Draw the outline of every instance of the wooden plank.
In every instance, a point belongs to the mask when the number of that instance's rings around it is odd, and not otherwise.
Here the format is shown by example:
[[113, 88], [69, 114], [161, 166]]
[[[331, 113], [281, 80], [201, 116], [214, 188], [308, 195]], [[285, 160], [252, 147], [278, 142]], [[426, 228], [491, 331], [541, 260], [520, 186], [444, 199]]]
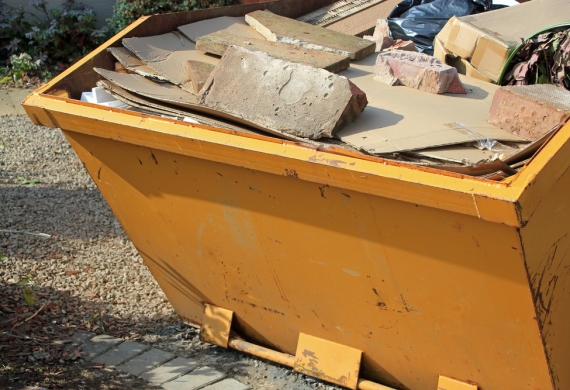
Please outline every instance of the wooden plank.
[[264, 52], [275, 58], [302, 64], [324, 69], [334, 73], [341, 71], [348, 68], [350, 64], [349, 57], [332, 53], [317, 50], [313, 50], [285, 43], [246, 38], [234, 35], [223, 31], [221, 31], [198, 38], [195, 48], [212, 54], [223, 55], [228, 46], [233, 45], [240, 46], [252, 51], [259, 51]]

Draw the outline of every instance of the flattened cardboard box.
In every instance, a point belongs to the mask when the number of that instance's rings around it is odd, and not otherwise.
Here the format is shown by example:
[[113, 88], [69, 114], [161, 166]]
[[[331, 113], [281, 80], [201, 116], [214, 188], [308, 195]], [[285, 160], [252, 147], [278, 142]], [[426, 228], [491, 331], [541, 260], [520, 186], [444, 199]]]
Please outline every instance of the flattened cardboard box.
[[[374, 67], [375, 55], [351, 64], [351, 68], [339, 73], [347, 77], [366, 94], [369, 104], [356, 120], [339, 131], [336, 137], [358, 149], [374, 154], [382, 154], [425, 149], [443, 146], [460, 144], [489, 139], [508, 142], [527, 142], [529, 141], [487, 123], [487, 118], [494, 94], [498, 86], [468, 77], [460, 77], [468, 91], [466, 95], [443, 94], [437, 95], [403, 86], [390, 86], [374, 80]], [[452, 122], [457, 122], [472, 130], [471, 134], [452, 128]]]
[[[498, 80], [510, 53], [522, 40], [530, 37], [539, 31], [550, 26], [570, 21], [570, 2], [566, 0], [535, 0], [521, 4], [483, 13], [456, 18], [451, 18], [437, 36], [436, 39], [442, 42], [445, 49], [461, 58], [470, 59], [470, 64], [483, 75], [494, 81]], [[436, 52], [441, 53], [441, 47]]]

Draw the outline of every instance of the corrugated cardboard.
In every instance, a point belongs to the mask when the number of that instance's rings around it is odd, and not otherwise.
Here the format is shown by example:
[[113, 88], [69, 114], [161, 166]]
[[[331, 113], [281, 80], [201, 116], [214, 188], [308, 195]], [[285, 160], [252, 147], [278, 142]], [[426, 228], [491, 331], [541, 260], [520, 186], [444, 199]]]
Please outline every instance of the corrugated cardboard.
[[[354, 123], [348, 125], [337, 133], [338, 138], [359, 149], [375, 154], [389, 153], [422, 149], [455, 144], [472, 143], [475, 138], [517, 142], [526, 140], [486, 123], [494, 92], [498, 87], [492, 84], [462, 76], [462, 80], [469, 92], [465, 95], [440, 94], [436, 95], [403, 86], [389, 86], [373, 80], [374, 74], [373, 64], [376, 59], [372, 56], [361, 61], [352, 63], [350, 68], [340, 73], [348, 78], [366, 93], [369, 103], [367, 107]], [[460, 122], [477, 134], [471, 135], [454, 129], [449, 125], [453, 122]]]
[[122, 47], [114, 47], [106, 49], [127, 69], [143, 76], [152, 78], [157, 80], [166, 81], [166, 78], [161, 75], [152, 68], [147, 65], [126, 48]]
[[436, 38], [443, 42], [445, 48], [454, 54], [466, 59], [471, 59], [470, 64], [483, 75], [494, 81], [498, 80], [511, 50], [524, 39], [528, 38], [539, 31], [552, 25], [570, 21], [570, 2], [566, 0], [534, 0], [522, 4], [483, 13], [450, 19]]
[[518, 149], [507, 146], [503, 146], [503, 148], [500, 152], [496, 152], [485, 149], [479, 149], [473, 146], [455, 145], [442, 147], [432, 148], [419, 151], [412, 153], [421, 156], [428, 157], [450, 162], [463, 163], [470, 165], [474, 165], [482, 161], [487, 161], [496, 158], [504, 159], [514, 154], [520, 150]]
[[169, 81], [192, 93], [194, 90], [187, 72], [186, 71], [186, 60], [193, 60], [205, 62], [217, 65], [219, 59], [205, 54], [201, 51], [195, 50], [195, 43], [191, 41], [181, 33], [175, 32], [161, 35], [141, 38], [131, 38], [123, 39], [123, 44], [145, 63]]

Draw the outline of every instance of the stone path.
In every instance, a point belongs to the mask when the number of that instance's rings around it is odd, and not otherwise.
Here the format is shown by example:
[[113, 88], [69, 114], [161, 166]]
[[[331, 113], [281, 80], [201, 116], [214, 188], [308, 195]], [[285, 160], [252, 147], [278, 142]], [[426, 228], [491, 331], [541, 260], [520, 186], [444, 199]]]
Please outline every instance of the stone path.
[[24, 115], [26, 114], [22, 106], [21, 107], [21, 103], [32, 91], [32, 89], [10, 88], [6, 89], [2, 88], [4, 89], [0, 89], [0, 116], [11, 115]]
[[248, 390], [248, 386], [234, 379], [226, 378], [225, 374], [201, 363], [193, 359], [178, 357], [171, 353], [162, 351], [144, 344], [104, 335], [97, 336], [93, 333], [81, 331], [76, 331], [71, 340], [70, 348], [80, 348], [81, 352], [85, 352], [84, 360], [97, 365], [103, 365], [138, 377], [156, 385], [160, 385], [167, 390]]

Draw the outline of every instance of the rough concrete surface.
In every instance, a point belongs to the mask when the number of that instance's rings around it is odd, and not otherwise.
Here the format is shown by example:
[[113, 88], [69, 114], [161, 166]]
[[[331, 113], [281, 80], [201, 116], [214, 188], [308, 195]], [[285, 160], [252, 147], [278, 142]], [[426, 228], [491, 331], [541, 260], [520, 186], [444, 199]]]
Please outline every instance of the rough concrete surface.
[[154, 348], [153, 348], [140, 355], [124, 363], [117, 367], [118, 370], [134, 375], [140, 375], [145, 372], [174, 358], [175, 356], [174, 354], [167, 352]]
[[171, 380], [177, 377], [185, 374], [195, 369], [199, 366], [199, 362], [193, 359], [188, 359], [179, 357], [166, 363], [139, 376], [152, 383], [160, 384]]
[[291, 19], [271, 13], [262, 11], [256, 11], [246, 15], [244, 20], [268, 40], [278, 42], [282, 42], [304, 47], [310, 49], [321, 50], [331, 52], [350, 57], [353, 60], [358, 60], [363, 58], [374, 52], [375, 48], [375, 43], [356, 37]]
[[119, 365], [132, 358], [144, 352], [150, 348], [146, 345], [139, 343], [131, 341], [125, 341], [113, 347], [108, 351], [96, 357], [92, 361], [95, 363], [99, 363], [104, 364], [107, 366], [115, 366]]
[[443, 63], [439, 60], [435, 58], [422, 53], [399, 51], [397, 50], [380, 53], [377, 58], [375, 66], [375, 80], [391, 85], [402, 84], [409, 87], [433, 93], [466, 93], [467, 91], [462, 85], [456, 69]]
[[167, 390], [196, 390], [216, 381], [217, 381], [224, 377], [224, 374], [210, 367], [205, 366], [197, 369], [172, 381], [163, 384], [163, 387]]
[[324, 137], [332, 137], [334, 133], [347, 123], [354, 120], [366, 106], [366, 99], [362, 92], [352, 87], [348, 79], [333, 74], [324, 70], [273, 58], [264, 53], [250, 51], [240, 47], [230, 46], [198, 96], [199, 102], [207, 107], [229, 113], [272, 131], [313, 139]]
[[200, 37], [197, 41], [196, 48], [199, 50], [218, 55], [223, 55], [226, 49], [232, 45], [240, 46], [252, 51], [257, 51], [266, 53], [274, 58], [280, 59], [324, 69], [334, 73], [341, 71], [348, 68], [350, 64], [349, 57], [333, 53], [318, 50], [314, 50], [280, 42], [275, 42], [264, 40], [245, 38], [222, 31]]
[[83, 358], [86, 360], [91, 360], [97, 356], [109, 350], [114, 346], [124, 341], [118, 338], [107, 335], [100, 335], [94, 337], [82, 345], [82, 352], [89, 354]]
[[233, 379], [225, 379], [223, 380], [207, 386], [202, 389], [204, 390], [246, 390], [250, 388], [248, 386]]
[[552, 85], [528, 85], [526, 86], [509, 86], [500, 88], [494, 96], [488, 119], [489, 123], [508, 131], [531, 140], [536, 140], [554, 127], [570, 118], [570, 92]]

